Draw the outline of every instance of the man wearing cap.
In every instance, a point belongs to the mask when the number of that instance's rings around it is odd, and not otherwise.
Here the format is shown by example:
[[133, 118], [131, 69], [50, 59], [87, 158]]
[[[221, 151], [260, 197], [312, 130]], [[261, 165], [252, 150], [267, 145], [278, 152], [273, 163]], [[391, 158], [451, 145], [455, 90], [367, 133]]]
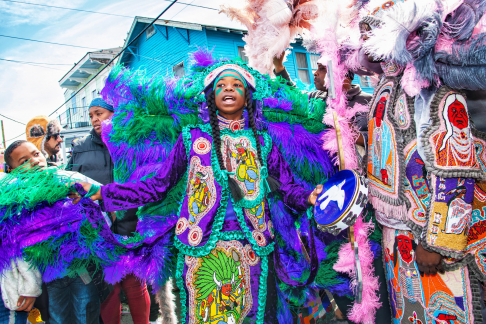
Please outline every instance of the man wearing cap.
[[[66, 169], [76, 171], [104, 185], [114, 182], [114, 165], [108, 150], [101, 137], [102, 127], [102, 122], [111, 118], [114, 113], [114, 107], [106, 102], [101, 98], [94, 98], [89, 106], [89, 116], [93, 128], [87, 136], [78, 140], [73, 143], [72, 155], [67, 165]], [[101, 284], [102, 280], [98, 280], [97, 275], [94, 279], [98, 284], [102, 301], [101, 310], [101, 316], [105, 324], [116, 323], [120, 323], [121, 312], [120, 303], [120, 298], [121, 290], [123, 290], [127, 298], [134, 324], [143, 323], [148, 323], [149, 319], [150, 305], [150, 297], [145, 283], [140, 283], [135, 276], [130, 275], [126, 277], [121, 281], [108, 289]], [[136, 214], [137, 208], [125, 210], [122, 218], [114, 218], [113, 223], [111, 228], [114, 233], [125, 236], [132, 236], [136, 230], [138, 219]], [[108, 295], [108, 290], [111, 290]]]
[[42, 152], [46, 158], [48, 163], [55, 165], [59, 162], [58, 154], [61, 147], [62, 139], [60, 135], [61, 127], [57, 119], [51, 119], [43, 115], [35, 117], [29, 121], [26, 127], [26, 134], [27, 140], [34, 144], [38, 150]]

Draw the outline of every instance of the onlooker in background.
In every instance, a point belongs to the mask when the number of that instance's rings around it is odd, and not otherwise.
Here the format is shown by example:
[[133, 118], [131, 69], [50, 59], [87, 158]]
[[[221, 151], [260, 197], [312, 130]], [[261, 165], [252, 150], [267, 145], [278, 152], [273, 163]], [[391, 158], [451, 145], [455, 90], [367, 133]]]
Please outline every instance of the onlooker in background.
[[59, 162], [59, 154], [61, 147], [62, 139], [60, 135], [61, 127], [57, 119], [51, 119], [46, 116], [36, 116], [27, 123], [26, 130], [26, 134], [27, 140], [34, 144], [37, 148], [46, 157], [48, 164], [57, 164]]
[[[355, 104], [359, 104], [367, 106], [372, 97], [372, 95], [362, 91], [360, 85], [352, 84], [354, 77], [354, 72], [348, 71], [342, 86], [345, 93], [349, 108], [353, 108]], [[327, 100], [328, 90], [326, 87], [325, 80], [327, 73], [327, 67], [317, 62], [317, 69], [314, 73], [314, 85], [317, 90], [309, 93], [309, 98], [315, 98]], [[288, 84], [295, 86], [295, 83], [291, 80], [290, 76], [283, 63], [285, 55], [281, 55], [281, 58], [274, 57], [274, 72], [277, 77], [279, 76], [288, 81]], [[360, 132], [367, 131], [368, 124], [367, 115], [365, 114], [359, 114], [353, 122], [359, 127]], [[364, 146], [364, 144], [362, 140], [357, 143]]]
[[[112, 118], [115, 109], [101, 98], [96, 98], [90, 103], [89, 110], [90, 120], [93, 128], [88, 135], [74, 143], [72, 155], [67, 165], [66, 169], [80, 172], [82, 174], [105, 185], [114, 182], [113, 170], [114, 166], [108, 150], [101, 137], [101, 125], [103, 121]], [[112, 290], [107, 297], [102, 295], [102, 301], [106, 297], [101, 306], [101, 314], [104, 324], [119, 324], [121, 319], [121, 291], [123, 290], [127, 298], [130, 311], [134, 324], [145, 324], [149, 322], [150, 301], [150, 297], [145, 283], [141, 283], [135, 276], [129, 275], [120, 282], [114, 285]], [[137, 209], [131, 209], [124, 212], [123, 218], [115, 218], [111, 229], [114, 233], [126, 236], [132, 236], [136, 230], [138, 219], [136, 213]], [[99, 287], [100, 290], [105, 290]]]
[[[73, 277], [67, 276], [51, 281], [46, 284], [49, 301], [49, 323], [54, 324], [64, 324], [68, 323], [87, 324], [98, 324], [100, 315], [100, 301], [97, 289], [86, 269], [78, 270], [78, 275]], [[7, 163], [12, 170], [19, 168], [31, 169], [32, 167], [45, 168], [47, 164], [46, 158], [34, 144], [23, 140], [18, 140], [11, 144], [5, 151], [5, 159]], [[79, 180], [83, 179], [88, 182], [98, 184], [87, 177], [57, 169], [57, 172], [65, 174], [75, 180]], [[43, 311], [41, 310], [42, 317], [44, 317]]]

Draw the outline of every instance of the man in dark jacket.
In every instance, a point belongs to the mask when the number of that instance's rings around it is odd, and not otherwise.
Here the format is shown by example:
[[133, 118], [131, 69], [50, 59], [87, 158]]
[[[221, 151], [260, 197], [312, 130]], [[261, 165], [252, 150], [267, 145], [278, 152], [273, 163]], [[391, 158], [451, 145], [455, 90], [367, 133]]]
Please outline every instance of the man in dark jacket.
[[[68, 170], [76, 171], [104, 185], [114, 182], [114, 174], [113, 176], [114, 165], [108, 150], [101, 137], [102, 122], [112, 117], [114, 113], [114, 108], [99, 97], [90, 102], [89, 111], [90, 120], [93, 128], [88, 135], [74, 143], [72, 154], [66, 168]], [[121, 290], [123, 290], [127, 298], [134, 324], [143, 323], [148, 323], [149, 319], [150, 303], [150, 297], [145, 283], [141, 284], [134, 276], [129, 275], [120, 282], [114, 285], [113, 289], [101, 306], [101, 315], [104, 323], [120, 323], [121, 316], [120, 299]], [[136, 230], [138, 219], [136, 213], [138, 209], [131, 209], [126, 211], [121, 219], [113, 217], [112, 232], [125, 236], [132, 236]]]

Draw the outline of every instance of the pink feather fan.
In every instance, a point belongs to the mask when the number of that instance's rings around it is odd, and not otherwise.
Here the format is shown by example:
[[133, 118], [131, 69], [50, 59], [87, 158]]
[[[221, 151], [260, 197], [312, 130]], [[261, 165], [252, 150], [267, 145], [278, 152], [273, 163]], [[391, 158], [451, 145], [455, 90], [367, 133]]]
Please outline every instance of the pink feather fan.
[[[351, 169], [358, 169], [358, 161], [355, 148], [355, 142], [359, 135], [357, 128], [350, 122], [351, 118], [358, 112], [367, 111], [367, 107], [360, 105], [355, 105], [353, 109], [349, 109], [343, 86], [346, 74], [351, 68], [346, 66], [346, 60], [342, 61], [341, 54], [344, 47], [348, 48], [355, 47], [354, 51], [350, 51], [350, 53], [356, 52], [358, 48], [356, 45], [352, 46], [349, 44], [359, 42], [359, 38], [353, 40], [350, 32], [359, 35], [359, 31], [357, 31], [357, 25], [353, 22], [357, 16], [357, 11], [353, 6], [356, 1], [348, 0], [329, 0], [324, 2], [325, 8], [325, 15], [320, 16], [316, 22], [312, 25], [310, 36], [314, 41], [316, 46], [316, 50], [321, 56], [318, 63], [328, 66], [328, 73], [326, 77], [326, 84], [329, 89], [329, 72], [331, 70], [327, 63], [332, 61], [332, 75], [335, 87], [334, 86], [335, 99], [328, 95], [326, 113], [322, 122], [331, 127], [326, 131], [323, 137], [323, 149], [335, 156], [334, 161], [336, 165], [340, 164], [337, 156], [338, 148], [334, 124], [333, 112], [336, 112], [340, 126], [346, 164], [346, 168]], [[355, 64], [356, 58], [351, 60], [355, 68], [357, 64]]]
[[[325, 2], [326, 14], [312, 26], [310, 37], [314, 40], [317, 52], [321, 55], [318, 63], [328, 66], [328, 74], [325, 79], [328, 89], [330, 84], [329, 79], [330, 68], [328, 62], [332, 62], [332, 75], [334, 83], [334, 98], [328, 95], [326, 113], [322, 122], [330, 127], [323, 136], [323, 148], [335, 156], [334, 162], [339, 165], [337, 137], [334, 127], [334, 112], [336, 112], [341, 131], [341, 135], [345, 165], [346, 169], [358, 169], [358, 161], [355, 148], [356, 139], [359, 135], [358, 129], [351, 123], [351, 119], [359, 112], [368, 112], [368, 107], [356, 103], [352, 109], [348, 108], [348, 104], [343, 86], [347, 70], [357, 70], [359, 65], [357, 57], [360, 45], [359, 34], [357, 23], [357, 7], [352, 6], [356, 3], [351, 0], [329, 0]], [[359, 247], [359, 258], [361, 263], [363, 291], [361, 304], [354, 302], [348, 317], [352, 322], [366, 324], [375, 322], [376, 311], [381, 304], [377, 293], [379, 285], [378, 278], [374, 275], [373, 260], [373, 254], [367, 238], [373, 227], [373, 223], [365, 224], [361, 215], [354, 226], [355, 237]], [[349, 242], [340, 247], [338, 263], [333, 267], [336, 271], [348, 273], [352, 277], [351, 286], [356, 285], [356, 275], [354, 271], [354, 252]], [[347, 57], [344, 53], [349, 53]]]
[[[382, 305], [377, 294], [380, 284], [377, 277], [374, 275], [373, 256], [367, 237], [374, 229], [373, 223], [365, 223], [362, 216], [359, 216], [354, 226], [355, 239], [358, 244], [358, 251], [361, 266], [363, 289], [362, 301], [360, 304], [354, 303], [350, 311], [347, 315], [350, 320], [356, 323], [369, 324], [375, 323], [376, 310]], [[354, 268], [354, 252], [351, 247], [351, 243], [345, 243], [340, 249], [338, 254], [339, 258], [333, 269], [339, 272], [347, 273], [351, 278], [351, 289], [356, 285], [356, 274]]]
[[249, 65], [264, 74], [273, 74], [273, 58], [281, 55], [290, 45], [295, 36], [305, 28], [310, 28], [312, 20], [316, 19], [319, 14], [319, 0], [246, 0], [243, 7], [239, 8], [227, 5], [221, 6], [221, 12], [225, 13], [231, 19], [239, 21], [247, 27], [248, 33], [243, 39], [246, 43], [245, 48], [245, 52], [249, 60]]

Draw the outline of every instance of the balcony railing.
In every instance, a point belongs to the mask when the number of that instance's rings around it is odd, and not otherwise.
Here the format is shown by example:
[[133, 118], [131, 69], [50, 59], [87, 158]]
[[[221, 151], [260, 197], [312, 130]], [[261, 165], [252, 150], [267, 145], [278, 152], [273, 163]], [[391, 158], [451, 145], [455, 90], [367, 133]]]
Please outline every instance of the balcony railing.
[[61, 125], [64, 129], [72, 129], [86, 127], [90, 127], [91, 125], [88, 111], [88, 107], [78, 107], [74, 108], [69, 108], [58, 116], [59, 121]]

